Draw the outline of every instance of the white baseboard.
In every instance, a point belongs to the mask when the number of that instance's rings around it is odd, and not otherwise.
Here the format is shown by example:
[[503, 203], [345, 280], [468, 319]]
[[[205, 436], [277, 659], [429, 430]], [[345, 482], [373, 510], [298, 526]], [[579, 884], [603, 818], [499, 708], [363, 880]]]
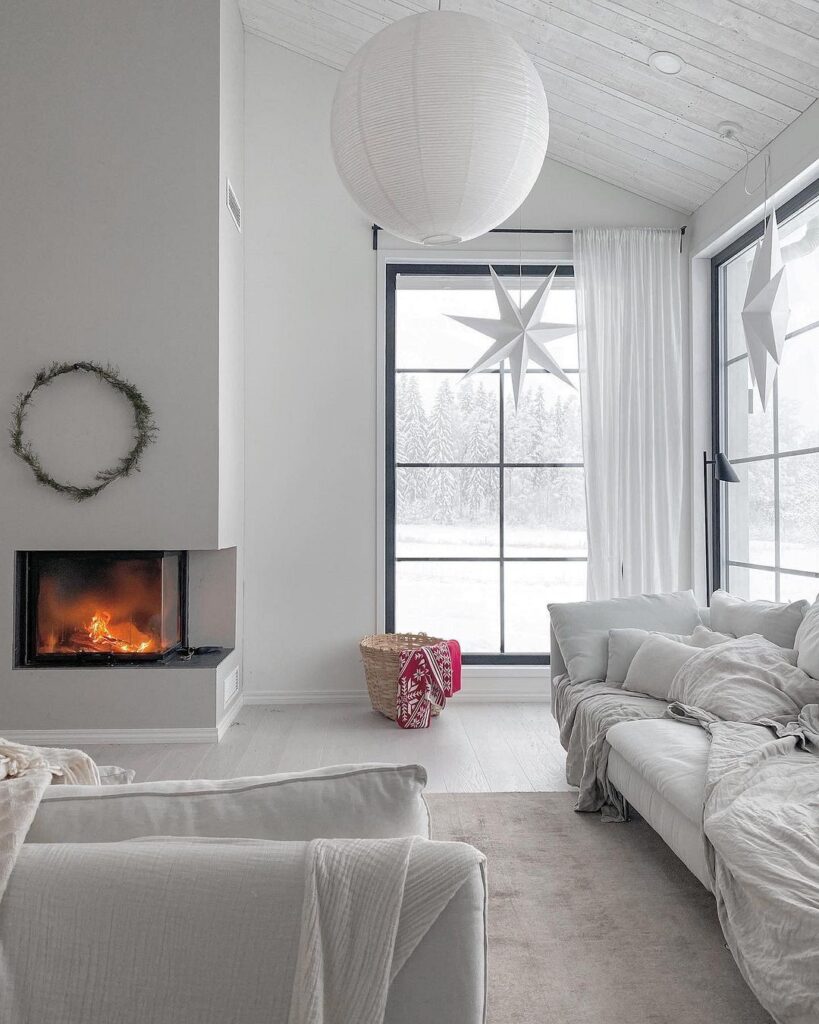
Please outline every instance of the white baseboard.
[[[469, 666], [470, 672], [464, 672], [463, 689], [454, 699], [456, 705], [463, 703], [548, 703], [550, 699], [548, 675], [544, 678], [544, 672], [511, 675], [500, 678], [495, 674], [473, 674], [473, 667]], [[365, 690], [359, 689], [344, 690], [285, 690], [245, 691], [243, 695], [243, 705], [343, 704], [368, 703], [368, 696]]]
[[204, 743], [216, 743], [219, 737], [217, 727], [201, 727], [203, 728], [105, 729], [12, 730], [4, 730], [3, 736], [14, 742], [47, 746], [106, 745], [111, 744]]
[[339, 704], [368, 703], [368, 693], [356, 688], [355, 690], [281, 690], [259, 691], [245, 691], [243, 695], [244, 706], [261, 705], [324, 704]]

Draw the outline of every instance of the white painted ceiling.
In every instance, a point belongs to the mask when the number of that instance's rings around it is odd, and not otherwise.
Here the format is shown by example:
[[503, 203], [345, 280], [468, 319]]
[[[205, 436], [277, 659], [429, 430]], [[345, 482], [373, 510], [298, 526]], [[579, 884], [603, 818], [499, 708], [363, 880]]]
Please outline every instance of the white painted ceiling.
[[[551, 111], [549, 157], [682, 212], [692, 212], [746, 163], [741, 147], [720, 137], [717, 126], [726, 119], [742, 126], [738, 136], [753, 155], [762, 149], [819, 96], [819, 0], [442, 0], [442, 7], [482, 16], [509, 30], [528, 51], [542, 76]], [[362, 43], [386, 24], [416, 12], [438, 8], [438, 0], [240, 0], [246, 29], [330, 67], [342, 69]], [[686, 62], [678, 76], [665, 76], [647, 65], [650, 53], [669, 49]]]

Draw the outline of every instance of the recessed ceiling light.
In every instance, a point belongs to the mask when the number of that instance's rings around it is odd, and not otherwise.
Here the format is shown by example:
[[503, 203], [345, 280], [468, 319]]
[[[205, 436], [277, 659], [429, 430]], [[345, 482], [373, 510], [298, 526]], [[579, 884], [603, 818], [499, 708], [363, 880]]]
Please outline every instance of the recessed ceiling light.
[[649, 56], [648, 63], [654, 69], [665, 75], [676, 75], [682, 70], [684, 63], [682, 59], [677, 55], [668, 51], [656, 51]]

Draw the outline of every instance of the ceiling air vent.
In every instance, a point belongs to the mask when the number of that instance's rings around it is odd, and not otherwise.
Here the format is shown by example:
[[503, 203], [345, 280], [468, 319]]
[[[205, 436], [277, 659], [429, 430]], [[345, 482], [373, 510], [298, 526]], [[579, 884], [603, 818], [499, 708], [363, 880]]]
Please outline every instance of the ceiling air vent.
[[241, 233], [241, 207], [228, 178], [226, 182], [226, 203], [237, 228]]

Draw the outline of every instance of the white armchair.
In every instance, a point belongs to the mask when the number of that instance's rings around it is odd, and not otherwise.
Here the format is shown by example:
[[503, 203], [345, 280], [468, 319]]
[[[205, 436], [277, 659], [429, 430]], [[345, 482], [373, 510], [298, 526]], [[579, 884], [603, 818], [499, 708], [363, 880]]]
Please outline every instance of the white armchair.
[[[428, 818], [423, 797], [425, 774], [418, 766], [347, 766], [296, 775], [212, 782], [146, 784], [127, 787], [55, 787], [43, 801], [0, 905], [0, 1020], [7, 1024], [210, 1024], [286, 1024], [301, 922], [305, 844], [311, 837], [349, 835], [351, 820], [360, 838], [427, 834]], [[486, 891], [482, 866], [475, 867], [391, 983], [385, 1020], [389, 1024], [411, 1024], [434, 1018], [452, 1024], [483, 1024], [486, 986], [485, 925]], [[288, 817], [298, 838], [285, 837]]]

